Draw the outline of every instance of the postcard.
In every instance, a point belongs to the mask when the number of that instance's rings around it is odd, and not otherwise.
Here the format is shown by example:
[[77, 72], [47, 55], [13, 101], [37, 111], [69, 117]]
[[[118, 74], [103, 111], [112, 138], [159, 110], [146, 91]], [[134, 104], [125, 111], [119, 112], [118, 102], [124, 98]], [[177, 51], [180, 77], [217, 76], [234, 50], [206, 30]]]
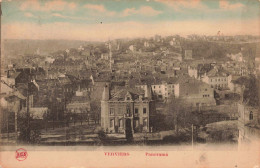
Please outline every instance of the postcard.
[[66, 168], [132, 167], [223, 168], [260, 168], [260, 17], [260, 0], [254, 0], [0, 0], [1, 18], [1, 39], [0, 140], [0, 168], [33, 168], [37, 167]]

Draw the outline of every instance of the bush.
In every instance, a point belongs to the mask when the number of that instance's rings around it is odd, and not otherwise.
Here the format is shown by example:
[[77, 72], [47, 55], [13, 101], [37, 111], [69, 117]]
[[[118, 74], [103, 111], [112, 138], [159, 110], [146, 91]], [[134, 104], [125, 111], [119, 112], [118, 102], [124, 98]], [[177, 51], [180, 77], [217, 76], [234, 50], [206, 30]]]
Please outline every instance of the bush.
[[107, 139], [107, 137], [106, 133], [102, 130], [101, 129], [98, 133], [98, 137], [101, 141], [105, 141], [103, 140]]
[[18, 127], [20, 131], [19, 132], [18, 141], [24, 143], [28, 143], [35, 144], [39, 143], [41, 138], [40, 137], [40, 129], [41, 127], [40, 122], [37, 122], [38, 124], [33, 123], [31, 118], [30, 123], [31, 121], [29, 128], [28, 125], [28, 121], [25, 115], [20, 115], [19, 118]]

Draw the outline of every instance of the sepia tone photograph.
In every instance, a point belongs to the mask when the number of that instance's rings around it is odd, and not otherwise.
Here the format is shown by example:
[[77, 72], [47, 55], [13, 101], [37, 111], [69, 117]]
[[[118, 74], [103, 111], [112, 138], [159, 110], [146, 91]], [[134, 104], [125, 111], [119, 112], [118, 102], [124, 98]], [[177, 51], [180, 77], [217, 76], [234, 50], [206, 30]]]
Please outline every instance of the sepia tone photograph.
[[0, 167], [156, 167], [210, 167], [260, 168], [260, 0], [254, 0], [0, 0], [1, 18], [1, 48], [0, 119]]

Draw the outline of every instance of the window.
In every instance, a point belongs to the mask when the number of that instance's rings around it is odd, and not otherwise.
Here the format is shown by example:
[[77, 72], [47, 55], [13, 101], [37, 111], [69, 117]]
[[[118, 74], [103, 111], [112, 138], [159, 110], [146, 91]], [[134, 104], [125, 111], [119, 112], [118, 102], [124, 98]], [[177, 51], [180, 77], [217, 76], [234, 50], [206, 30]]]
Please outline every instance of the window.
[[139, 125], [139, 120], [135, 120], [135, 127], [136, 129]]
[[160, 89], [160, 86], [159, 87]]
[[110, 127], [114, 127], [114, 119], [111, 119], [110, 122]]
[[249, 120], [253, 120], [253, 112], [251, 111], [249, 116]]
[[110, 108], [110, 115], [114, 115], [114, 108]]
[[135, 108], [135, 114], [138, 114], [138, 108]]
[[123, 119], [119, 119], [119, 127], [123, 127]]
[[143, 119], [143, 126], [146, 127], [147, 125], [147, 119]]
[[207, 91], [207, 88], [204, 90]]
[[155, 90], [155, 86], [153, 86], [154, 88]]
[[213, 81], [211, 78], [211, 83]]
[[130, 114], [130, 107], [127, 107], [127, 114]]
[[146, 114], [146, 108], [143, 108], [143, 114]]
[[220, 81], [220, 79], [217, 80]]

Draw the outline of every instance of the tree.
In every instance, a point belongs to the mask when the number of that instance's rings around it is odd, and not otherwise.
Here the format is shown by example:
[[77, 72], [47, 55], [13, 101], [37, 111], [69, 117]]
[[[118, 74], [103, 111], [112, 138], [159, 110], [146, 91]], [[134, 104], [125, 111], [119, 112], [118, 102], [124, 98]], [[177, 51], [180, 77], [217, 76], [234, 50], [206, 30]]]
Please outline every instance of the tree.
[[259, 89], [259, 79], [257, 79], [253, 76], [250, 76], [249, 79], [248, 78], [246, 82], [245, 80], [245, 89], [243, 94], [243, 98], [246, 103], [247, 101], [249, 105], [254, 106], [258, 106], [259, 104], [259, 93], [258, 95]]
[[101, 106], [99, 101], [93, 100], [95, 101], [91, 101], [90, 104], [91, 113], [90, 111], [90, 116], [94, 121], [96, 125], [97, 122], [98, 124], [100, 119], [101, 113]]
[[181, 99], [174, 98], [172, 97], [167, 105], [167, 109], [166, 107], [167, 113], [167, 122], [170, 127], [175, 129], [176, 132], [178, 132], [178, 117], [180, 113], [181, 104], [183, 103]]
[[[26, 113], [19, 113], [18, 118], [18, 127], [20, 132], [18, 137], [18, 141], [22, 142], [23, 143], [33, 143], [31, 144], [39, 143], [40, 141], [40, 133], [41, 123], [39, 122], [28, 128], [28, 124], [27, 123], [28, 121]], [[33, 120], [30, 116], [30, 120], [32, 121]]]
[[200, 123], [199, 115], [196, 110], [193, 109], [191, 105], [187, 103], [184, 99], [170, 97], [168, 102], [167, 104], [166, 111], [167, 115], [166, 120], [167, 125], [171, 128], [174, 128], [178, 134], [179, 128], [190, 128], [192, 124], [195, 125], [199, 125]]

